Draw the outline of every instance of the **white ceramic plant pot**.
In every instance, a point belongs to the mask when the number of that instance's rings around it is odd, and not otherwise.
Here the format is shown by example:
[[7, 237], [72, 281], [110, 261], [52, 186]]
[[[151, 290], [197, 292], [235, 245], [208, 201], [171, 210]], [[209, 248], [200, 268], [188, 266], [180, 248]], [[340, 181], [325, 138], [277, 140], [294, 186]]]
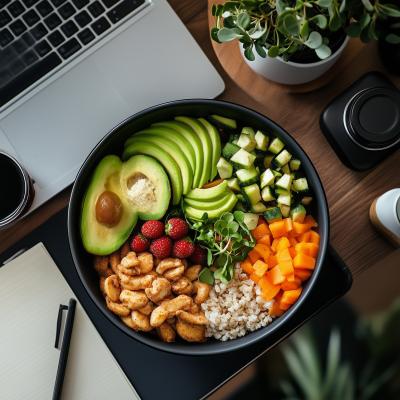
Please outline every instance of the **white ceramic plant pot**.
[[244, 56], [244, 51], [241, 43], [239, 43], [242, 55], [248, 65], [257, 73], [272, 81], [279, 83], [293, 85], [307, 83], [317, 78], [326, 72], [337, 61], [344, 50], [350, 38], [347, 36], [342, 45], [336, 52], [326, 59], [318, 62], [307, 64], [303, 64], [295, 63], [290, 61], [286, 62], [281, 59], [281, 57], [273, 58], [268, 57], [264, 58], [260, 57], [255, 51], [255, 61], [248, 61]]

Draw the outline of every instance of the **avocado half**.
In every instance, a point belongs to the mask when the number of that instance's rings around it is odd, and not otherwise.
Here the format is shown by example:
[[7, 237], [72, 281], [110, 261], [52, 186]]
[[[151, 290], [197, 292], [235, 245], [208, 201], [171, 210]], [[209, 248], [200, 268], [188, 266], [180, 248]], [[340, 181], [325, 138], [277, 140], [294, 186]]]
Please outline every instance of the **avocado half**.
[[163, 217], [168, 208], [171, 196], [171, 190], [168, 177], [164, 169], [154, 158], [143, 155], [137, 155], [132, 157], [123, 164], [120, 180], [121, 189], [124, 197], [131, 207], [138, 212], [139, 218], [146, 220], [157, 220]]
[[[106, 255], [111, 253], [118, 249], [129, 236], [136, 224], [138, 218], [138, 214], [130, 205], [123, 195], [121, 188], [120, 181], [123, 164], [119, 157], [112, 155], [104, 157], [97, 167], [93, 175], [83, 203], [81, 222], [81, 235], [84, 247], [89, 252], [98, 255]], [[112, 227], [108, 227], [101, 224], [97, 221], [96, 214], [96, 204], [99, 196], [106, 191], [114, 192], [122, 202], [122, 215], [118, 224]]]

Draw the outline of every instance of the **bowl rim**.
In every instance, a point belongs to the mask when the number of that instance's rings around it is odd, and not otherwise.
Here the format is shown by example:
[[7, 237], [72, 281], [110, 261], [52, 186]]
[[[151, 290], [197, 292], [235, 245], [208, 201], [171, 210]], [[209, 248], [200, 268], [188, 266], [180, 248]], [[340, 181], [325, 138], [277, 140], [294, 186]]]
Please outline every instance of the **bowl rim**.
[[[111, 129], [97, 144], [88, 155], [77, 173], [72, 189], [68, 209], [68, 217], [67, 224], [69, 248], [79, 278], [89, 296], [105, 317], [117, 328], [132, 338], [152, 348], [174, 354], [189, 356], [199, 356], [216, 355], [242, 349], [264, 339], [280, 328], [293, 313], [297, 312], [302, 306], [309, 293], [313, 288], [320, 273], [329, 243], [330, 223], [329, 209], [325, 191], [321, 180], [317, 171], [309, 157], [297, 141], [282, 127], [270, 118], [252, 109], [242, 105], [224, 100], [206, 99], [182, 99], [162, 103], [149, 107], [130, 116]], [[243, 341], [235, 339], [223, 343], [234, 343], [228, 348], [224, 348], [225, 346], [202, 350], [202, 346], [195, 343], [195, 346], [182, 349], [160, 340], [155, 341], [153, 337], [137, 332], [125, 325], [121, 320], [119, 324], [112, 320], [110, 312], [104, 304], [100, 305], [83, 276], [72, 241], [72, 228], [71, 203], [76, 202], [80, 210], [81, 199], [77, 199], [77, 184], [82, 173], [91, 159], [100, 149], [105, 142], [115, 133], [133, 121], [157, 110], [164, 109], [173, 106], [202, 104], [209, 106], [221, 104], [226, 106], [241, 109], [248, 113], [256, 114], [259, 118], [267, 120], [289, 137], [300, 150], [309, 162], [319, 183], [326, 211], [326, 225], [324, 231], [324, 238], [320, 247], [320, 256], [305, 292], [285, 314], [285, 319], [276, 318], [266, 326], [253, 332], [259, 332], [268, 327], [268, 332], [251, 337], [251, 331], [240, 339], [247, 338]]]

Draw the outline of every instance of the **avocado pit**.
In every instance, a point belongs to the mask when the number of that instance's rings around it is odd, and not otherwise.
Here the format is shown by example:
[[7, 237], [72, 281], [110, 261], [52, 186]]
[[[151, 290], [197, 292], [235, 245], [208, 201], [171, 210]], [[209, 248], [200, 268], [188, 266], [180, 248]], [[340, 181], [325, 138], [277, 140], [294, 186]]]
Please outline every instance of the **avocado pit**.
[[121, 200], [118, 195], [113, 192], [109, 191], [104, 191], [98, 198], [96, 204], [96, 218], [99, 224], [111, 228], [117, 225], [120, 221], [122, 216], [123, 210], [122, 204]]

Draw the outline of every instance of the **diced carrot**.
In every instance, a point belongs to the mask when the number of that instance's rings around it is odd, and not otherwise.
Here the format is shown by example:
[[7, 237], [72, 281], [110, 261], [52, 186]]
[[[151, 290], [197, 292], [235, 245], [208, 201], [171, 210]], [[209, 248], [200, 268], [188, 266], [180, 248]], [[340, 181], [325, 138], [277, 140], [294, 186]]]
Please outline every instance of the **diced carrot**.
[[312, 271], [315, 267], [315, 262], [316, 262], [315, 258], [314, 258], [302, 253], [298, 253], [293, 261], [293, 264], [295, 268], [301, 268], [312, 269]]
[[316, 232], [312, 230], [310, 232], [310, 237], [309, 241], [312, 243], [319, 245], [320, 239], [320, 235]]
[[261, 278], [261, 276], [260, 276], [254, 272], [254, 274], [253, 272], [250, 276], [250, 279], [254, 281], [257, 284]]
[[283, 233], [281, 237], [286, 237], [287, 239], [289, 234], [290, 233], [286, 232], [284, 234]]
[[260, 215], [258, 221], [257, 226], [258, 226], [262, 224], [267, 224], [266, 220], [264, 219], [262, 215]]
[[282, 299], [282, 303], [293, 304], [294, 304], [299, 297], [302, 291], [302, 287], [300, 287], [294, 290], [286, 291], [283, 294]]
[[303, 223], [303, 224], [307, 224], [310, 225], [310, 229], [314, 227], [318, 227], [318, 223], [315, 220], [311, 215], [307, 215], [304, 220]]
[[270, 234], [268, 234], [262, 237], [262, 238], [257, 240], [257, 243], [267, 245], [265, 246], [271, 247], [271, 239], [272, 235]]
[[294, 273], [296, 277], [297, 277], [303, 282], [309, 278], [312, 274], [312, 271], [307, 269], [304, 269], [294, 268]]
[[318, 254], [319, 249], [319, 245], [314, 243], [307, 243], [307, 245], [309, 249], [309, 255], [314, 258], [316, 258]]
[[289, 232], [288, 233], [288, 238], [296, 238], [300, 235], [298, 233], [294, 232], [294, 230], [293, 230]]
[[293, 282], [295, 281], [295, 277], [294, 272], [293, 273], [286, 276], [288, 282]]
[[278, 317], [282, 315], [284, 312], [284, 310], [283, 310], [279, 307], [281, 298], [283, 294], [282, 291], [279, 291], [277, 295], [274, 297], [274, 301], [275, 300], [273, 305], [269, 311], [269, 315], [273, 315]]
[[290, 308], [291, 304], [285, 303], [281, 301], [280, 303], [280, 307], [281, 309], [286, 311], [287, 310]]
[[277, 254], [277, 259], [279, 263], [285, 261], [291, 261], [292, 259], [292, 258], [288, 249], [286, 248], [284, 249], [278, 253]]
[[262, 276], [265, 274], [268, 269], [268, 264], [265, 263], [260, 260], [259, 260], [254, 263], [253, 268], [256, 274], [260, 276]]
[[290, 241], [291, 246], [295, 247], [298, 242], [296, 238], [294, 238], [288, 237], [289, 243]]
[[260, 259], [260, 256], [258, 252], [254, 249], [252, 250], [248, 253], [248, 255], [250, 258], [253, 264], [259, 259]]
[[287, 276], [291, 274], [293, 274], [294, 270], [293, 263], [290, 259], [290, 261], [283, 261], [278, 263], [279, 267], [281, 271], [282, 275]]
[[268, 262], [268, 266], [270, 270], [271, 269], [277, 265], [278, 263], [277, 256], [275, 255], [270, 255]]
[[286, 232], [285, 226], [285, 222], [282, 220], [273, 223], [269, 225], [269, 228], [274, 238], [279, 238], [283, 236]]
[[274, 239], [271, 246], [271, 250], [275, 252], [276, 254], [277, 250], [277, 249], [280, 239]]
[[286, 218], [284, 219], [286, 232], [289, 232], [293, 230], [293, 222], [291, 218]]
[[252, 265], [251, 259], [248, 257], [245, 261], [241, 263], [241, 267], [247, 274], [251, 275], [254, 271], [254, 269]]
[[296, 252], [298, 253], [302, 253], [308, 255], [309, 255], [309, 248], [308, 243], [302, 242], [303, 243], [298, 243], [295, 247]]
[[296, 238], [300, 244], [301, 241], [302, 242], [309, 242], [311, 231], [308, 231], [300, 235]]
[[288, 248], [291, 246], [289, 241], [288, 238], [284, 237], [282, 237], [277, 247], [277, 251], [278, 253], [283, 250], [283, 249]]
[[282, 217], [280, 217], [270, 220], [267, 221], [269, 225], [282, 220]]
[[258, 283], [262, 290], [262, 294], [261, 297], [267, 301], [271, 300], [273, 298], [277, 295], [280, 290], [280, 285], [274, 285], [267, 276], [268, 275], [264, 275], [259, 281]]
[[256, 245], [252, 251], [254, 251], [258, 253], [260, 257], [264, 258], [264, 260], [267, 264], [270, 254], [270, 248], [267, 246], [263, 244], [256, 244]]
[[297, 253], [294, 247], [291, 247], [288, 249], [290, 254], [292, 258], [293, 260], [297, 254]]
[[293, 222], [293, 231], [297, 233], [297, 234], [301, 234], [306, 232], [311, 229], [310, 228], [309, 224], [302, 224], [297, 222]]
[[300, 286], [295, 282], [294, 281], [292, 282], [286, 281], [281, 284], [281, 288], [283, 291], [287, 291], [296, 289]]
[[267, 224], [261, 224], [251, 231], [251, 232], [254, 238], [257, 240], [270, 233], [270, 231]]
[[281, 271], [278, 265], [267, 272], [267, 276], [274, 285], [283, 283], [286, 279], [286, 277], [282, 275]]

